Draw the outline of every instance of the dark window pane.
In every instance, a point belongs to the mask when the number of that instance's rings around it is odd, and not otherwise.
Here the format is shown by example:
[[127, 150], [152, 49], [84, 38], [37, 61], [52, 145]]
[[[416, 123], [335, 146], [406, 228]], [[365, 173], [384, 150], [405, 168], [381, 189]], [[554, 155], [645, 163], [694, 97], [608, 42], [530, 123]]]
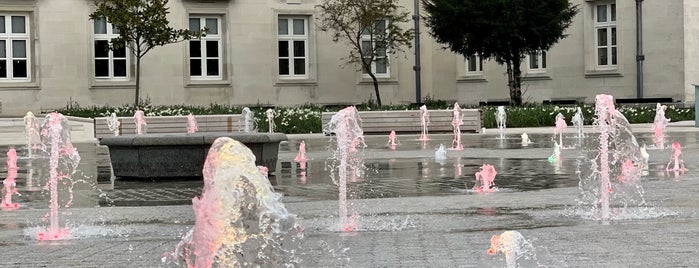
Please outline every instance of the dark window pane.
[[305, 57], [305, 41], [295, 41], [293, 42], [294, 46], [294, 57]]
[[615, 47], [613, 47], [611, 51], [612, 53], [611, 58], [612, 56], [612, 65], [616, 65], [617, 63], [617, 48]]
[[289, 55], [288, 41], [279, 41], [278, 44], [278, 51], [279, 57], [288, 57]]
[[375, 27], [374, 33], [383, 35], [385, 33], [386, 29], [386, 21], [384, 20], [377, 20], [375, 23], [374, 27]]
[[380, 58], [382, 59], [378, 59], [375, 61], [376, 71], [377, 74], [387, 74], [388, 64], [385, 58]]
[[617, 34], [616, 27], [612, 27], [614, 28], [611, 28], [611, 43], [612, 45], [616, 45], [617, 44], [616, 37]]
[[12, 33], [26, 33], [25, 21], [25, 17], [23, 16], [13, 16], [11, 17], [12, 29]]
[[371, 41], [362, 41], [362, 52], [365, 58], [366, 57], [371, 57], [372, 53], [373, 53], [371, 43]]
[[0, 33], [4, 33], [6, 32], [5, 29], [5, 16], [0, 16]]
[[607, 44], [607, 28], [602, 28], [597, 30], [598, 34], [598, 46], [606, 46]]
[[27, 78], [27, 61], [25, 60], [13, 60], [13, 66], [12, 64], [13, 70], [13, 77], [16, 78]]
[[598, 51], [598, 65], [607, 65], [608, 63], [607, 52], [607, 48], [599, 48]]
[[199, 59], [190, 59], [190, 75], [193, 76], [200, 76], [202, 75], [202, 71], [201, 60]]
[[126, 48], [127, 47], [123, 46], [122, 47], [113, 51], [113, 56], [116, 58], [125, 58], [126, 56]]
[[607, 6], [605, 5], [597, 5], [597, 22], [606, 22], [607, 20]]
[[288, 33], [288, 23], [287, 19], [278, 19], [278, 35], [287, 35]]
[[470, 55], [468, 59], [468, 70], [469, 72], [473, 72], [477, 71], [477, 60], [475, 55]]
[[200, 19], [198, 18], [190, 18], [189, 21], [189, 30], [193, 31], [197, 31], [197, 32], [201, 30], [200, 21]]
[[219, 57], [218, 50], [218, 41], [206, 41], [206, 56], [209, 57]]
[[546, 67], [546, 52], [542, 52], [542, 59], [541, 68], [545, 69]]
[[7, 78], [7, 61], [5, 60], [0, 60], [0, 78]]
[[296, 35], [305, 35], [305, 29], [304, 20], [302, 19], [293, 19], [293, 34]]
[[279, 75], [289, 75], [289, 60], [287, 59], [279, 59]]
[[191, 57], [201, 57], [201, 42], [198, 40], [190, 40], [190, 44], [189, 55]]
[[13, 54], [12, 52], [14, 58], [26, 58], [27, 53], [26, 52], [26, 40], [12, 40], [12, 46]]
[[304, 75], [306, 74], [305, 67], [305, 59], [294, 59], [294, 74], [297, 75]]
[[95, 57], [98, 58], [108, 57], [108, 52], [109, 50], [108, 45], [108, 41], [104, 40], [96, 40], [94, 43], [94, 49]]
[[219, 60], [217, 59], [208, 59], [206, 60], [207, 68], [207, 75], [210, 76], [218, 76], [219, 74]]
[[538, 65], [537, 54], [535, 53], [533, 53], [529, 55], [530, 60], [529, 61], [529, 68], [532, 69], [538, 69]]
[[6, 58], [6, 41], [4, 40], [0, 40], [0, 58]]
[[109, 75], [109, 60], [105, 59], [103, 60], [95, 60], [95, 76], [98, 77], [108, 77]]
[[616, 6], [615, 4], [611, 4], [611, 21], [616, 21]]
[[127, 69], [126, 60], [114, 60], [114, 65], [113, 63], [114, 69], [114, 77], [126, 77], [127, 75]]

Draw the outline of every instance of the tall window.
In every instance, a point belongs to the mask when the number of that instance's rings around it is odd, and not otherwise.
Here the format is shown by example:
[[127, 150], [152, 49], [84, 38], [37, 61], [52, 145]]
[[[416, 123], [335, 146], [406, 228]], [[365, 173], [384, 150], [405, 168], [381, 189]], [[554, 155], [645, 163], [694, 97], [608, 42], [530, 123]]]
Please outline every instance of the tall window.
[[0, 14], [0, 81], [12, 82], [15, 81], [28, 81], [31, 73], [30, 48], [29, 20], [27, 15], [4, 15]]
[[[374, 25], [363, 30], [361, 37], [361, 43], [364, 56], [366, 60], [371, 60], [373, 52], [373, 60], [371, 63], [371, 70], [374, 75], [385, 78], [390, 76], [389, 59], [385, 43], [378, 41], [383, 39], [386, 32], [386, 28], [387, 20], [377, 20]], [[363, 68], [363, 73], [368, 73], [366, 69]]]
[[199, 39], [193, 39], [189, 41], [189, 65], [190, 77], [193, 79], [214, 80], [218, 80], [222, 79], [221, 70], [222, 72], [222, 43], [221, 18], [214, 16], [190, 16], [189, 21], [189, 29], [193, 31], [198, 31], [204, 28], [208, 29], [206, 36]]
[[121, 48], [114, 50], [110, 50], [109, 45], [111, 39], [119, 36], [118, 30], [104, 18], [94, 19], [93, 25], [94, 39], [93, 45], [94, 53], [94, 72], [95, 78], [102, 79], [124, 79], [128, 78], [128, 59], [126, 46], [122, 46]]
[[278, 21], [278, 73], [281, 78], [299, 79], [308, 78], [309, 61], [308, 60], [308, 19], [305, 17], [295, 17], [279, 16]]
[[595, 39], [596, 49], [597, 67], [613, 67], [617, 65], [617, 38], [616, 15], [616, 5], [613, 3], [608, 3], [606, 4], [599, 4], [595, 6], [595, 32], [596, 30]]
[[536, 53], [531, 53], [528, 57], [528, 70], [531, 72], [541, 72], [545, 71], [546, 67], [546, 51], [539, 51]]
[[482, 65], [483, 64], [482, 60], [478, 55], [474, 54], [465, 58], [465, 66], [466, 74], [478, 74], [482, 73], [483, 70]]

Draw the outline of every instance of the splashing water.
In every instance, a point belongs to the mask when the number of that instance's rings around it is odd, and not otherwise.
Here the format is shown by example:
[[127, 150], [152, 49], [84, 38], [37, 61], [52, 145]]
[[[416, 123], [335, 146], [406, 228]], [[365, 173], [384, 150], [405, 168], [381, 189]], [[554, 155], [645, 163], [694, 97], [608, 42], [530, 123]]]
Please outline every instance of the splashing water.
[[[490, 255], [504, 256], [505, 260], [505, 267], [509, 268], [522, 267], [530, 267], [524, 265], [524, 262], [532, 261], [536, 262], [536, 256], [532, 244], [525, 239], [522, 234], [516, 231], [506, 231], [499, 235], [493, 235], [490, 241], [491, 247], [485, 252]], [[537, 267], [535, 265], [531, 267]]]
[[3, 196], [2, 201], [2, 210], [13, 210], [18, 208], [19, 204], [12, 202], [12, 195], [16, 194], [19, 195], [19, 193], [16, 187], [16, 181], [18, 168], [17, 163], [17, 154], [15, 148], [10, 148], [7, 153], [7, 177], [3, 181], [3, 188], [2, 192]]
[[652, 129], [654, 134], [653, 139], [657, 149], [664, 149], [665, 139], [666, 137], [665, 130], [670, 120], [670, 119], [665, 117], [665, 110], [667, 109], [667, 105], [662, 105], [658, 102], [656, 105], [656, 112], [653, 124], [652, 125]]
[[111, 113], [109, 117], [106, 118], [107, 125], [110, 131], [114, 132], [114, 136], [119, 136], [120, 129], [119, 131], [119, 129], [121, 124], [117, 117], [116, 113]]
[[522, 146], [528, 146], [531, 142], [531, 141], [527, 133], [522, 133], [521, 136], [521, 142]]
[[241, 115], [243, 119], [243, 131], [246, 132], [254, 132], [256, 128], [254, 118], [254, 112], [251, 111], [249, 107], [244, 107], [242, 110]]
[[192, 201], [195, 214], [195, 225], [178, 244], [173, 252], [166, 253], [162, 260], [165, 267], [240, 267], [244, 266], [263, 267], [292, 267], [301, 261], [296, 255], [303, 236], [302, 228], [296, 222], [296, 216], [288, 212], [281, 201], [282, 195], [274, 192], [270, 183], [255, 165], [255, 157], [251, 151], [240, 142], [226, 137], [216, 138], [209, 151], [203, 168], [204, 185], [201, 196], [195, 197]]
[[47, 115], [41, 128], [41, 134], [42, 140], [45, 140], [49, 162], [49, 176], [46, 187], [50, 194], [49, 212], [44, 218], [48, 218], [50, 223], [49, 227], [38, 231], [37, 236], [37, 240], [52, 240], [67, 239], [71, 237], [69, 228], [61, 228], [59, 223], [58, 214], [60, 206], [59, 201], [59, 183], [68, 189], [60, 191], [71, 194], [63, 206], [68, 208], [72, 201], [72, 183], [71, 176], [77, 171], [77, 167], [80, 161], [80, 157], [76, 148], [72, 145], [70, 137], [70, 130], [67, 119], [60, 113], [53, 112]]
[[[602, 220], [616, 219], [616, 215], [624, 213], [628, 208], [645, 206], [640, 179], [643, 162], [639, 146], [629, 127], [629, 123], [623, 115], [615, 109], [612, 96], [601, 94], [596, 97], [594, 126], [599, 132], [599, 139], [588, 140], [583, 149], [589, 160], [582, 163], [577, 167], [580, 178], [579, 186], [581, 190], [581, 195], [578, 202], [581, 207], [591, 209], [591, 212], [584, 211], [580, 213], [591, 215], [591, 218]], [[613, 180], [609, 178], [623, 178], [623, 180]]]
[[30, 110], [23, 118], [25, 126], [25, 129], [27, 140], [26, 139], [28, 157], [32, 157], [35, 150], [37, 150], [40, 143], [40, 135], [39, 128], [40, 130], [39, 124], [34, 115]]
[[444, 145], [442, 144], [441, 143], [435, 152], [435, 160], [438, 162], [442, 162], [447, 159], [447, 153]]
[[393, 146], [392, 149], [396, 148], [395, 147], [398, 143], [395, 131], [391, 131], [389, 134], [388, 144], [389, 146]]
[[499, 106], [498, 105], [496, 113], [495, 111], [495, 116], [499, 131], [500, 135], [499, 134], [499, 139], [505, 139], [505, 135], [506, 121], [507, 118], [504, 106]]
[[335, 137], [337, 145], [330, 160], [332, 164], [332, 168], [331, 177], [333, 181], [339, 188], [339, 209], [340, 227], [341, 231], [358, 231], [358, 226], [357, 220], [358, 216], [352, 203], [348, 202], [347, 181], [350, 176], [354, 179], [363, 167], [363, 158], [358, 147], [362, 148], [366, 147], [360, 118], [358, 112], [354, 106], [350, 106], [340, 111], [332, 117], [330, 121], [325, 127], [326, 133], [336, 133]]
[[584, 138], [583, 125], [584, 127], [584, 117], [583, 115], [580, 107], [576, 107], [576, 112], [572, 118], [571, 121], [573, 125], [576, 129], [577, 134], [577, 138], [580, 139]]
[[[680, 143], [676, 141], [675, 140], [672, 144], [672, 151], [673, 155], [670, 161], [667, 165], [666, 168], [667, 171], [683, 171], [681, 172], [687, 171], [687, 170], [684, 164], [684, 161], [679, 159], [679, 157], [682, 153], [682, 149]], [[670, 165], [674, 162], [674, 167], [670, 169]]]
[[554, 135], [559, 135], [559, 140], [558, 144], [562, 147], [563, 145], [562, 140], [562, 136], [564, 131], [567, 127], [567, 124], [565, 120], [565, 116], [563, 114], [559, 113], [558, 113], [555, 118], [555, 126]]
[[640, 150], [640, 152], [643, 162], [643, 169], [647, 170], [649, 166], [649, 158], [650, 156], [648, 152], [647, 151], [646, 144], [643, 144], [643, 145]]
[[430, 121], [429, 120], [429, 111], [428, 111], [426, 106], [422, 105], [420, 108], [421, 130], [422, 128], [421, 134], [418, 140], [422, 141], [426, 141], [430, 140], [428, 136], [428, 126]]
[[187, 133], [191, 134], [197, 132], [198, 130], [198, 125], [196, 120], [194, 116], [190, 113], [187, 117]]
[[476, 192], [482, 193], [487, 192], [493, 192], [497, 190], [493, 186], [495, 177], [497, 173], [493, 165], [485, 164], [479, 168], [481, 170], [475, 173], [476, 182], [473, 188]]
[[553, 153], [550, 157], [549, 155], [548, 161], [551, 163], [559, 163], [561, 156], [560, 158], [561, 147], [558, 143], [554, 141], [553, 152]]
[[307, 160], [306, 155], [306, 148], [305, 141], [301, 141], [301, 142], [299, 145], [299, 149], [298, 153], [294, 159], [294, 161], [300, 164], [300, 169], [305, 170], [306, 168], [306, 164]]
[[135, 132], [137, 135], [141, 135], [146, 134], [147, 128], [147, 124], [145, 118], [144, 112], [141, 110], [137, 110], [134, 115], [134, 122], [136, 126]]
[[275, 113], [274, 109], [268, 109], [267, 111], [266, 109], [266, 114], [268, 125], [268, 131], [269, 133], [273, 133], [275, 128], [274, 118], [276, 113]]
[[457, 150], [463, 150], [463, 145], [461, 141], [461, 135], [460, 126], [463, 125], [463, 116], [462, 111], [458, 103], [455, 103], [453, 109], [453, 116], [451, 124], [452, 124], [454, 138], [452, 142], [452, 148], [450, 149]]

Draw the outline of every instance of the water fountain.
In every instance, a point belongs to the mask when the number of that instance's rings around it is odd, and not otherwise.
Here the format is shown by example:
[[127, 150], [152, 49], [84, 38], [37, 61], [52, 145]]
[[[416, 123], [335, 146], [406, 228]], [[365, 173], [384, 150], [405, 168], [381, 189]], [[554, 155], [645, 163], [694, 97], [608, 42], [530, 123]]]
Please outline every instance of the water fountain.
[[269, 181], [255, 165], [255, 157], [251, 151], [240, 142], [226, 137], [221, 137], [214, 141], [208, 153], [203, 171], [204, 177], [204, 185], [201, 196], [192, 199], [192, 205], [195, 213], [195, 224], [178, 244], [173, 252], [166, 253], [162, 260], [164, 267], [239, 267], [246, 266], [277, 267], [298, 265], [300, 258], [296, 255], [303, 236], [302, 228], [297, 224], [295, 215], [289, 213], [281, 201], [282, 195], [274, 191]]
[[[684, 161], [679, 159], [680, 154], [682, 153], [682, 149], [680, 143], [676, 141], [675, 140], [672, 144], [672, 159], [668, 163], [666, 167], [667, 172], [668, 171], [681, 171], [683, 172], [688, 170], [685, 168]], [[674, 162], [674, 167], [670, 169], [670, 165]]]
[[117, 117], [116, 113], [111, 113], [109, 117], [106, 118], [107, 123], [109, 130], [113, 132], [114, 134], [114, 136], [119, 136], [119, 128], [121, 123], [120, 122]]
[[550, 163], [560, 163], [560, 157], [561, 147], [558, 143], [554, 141], [553, 152], [553, 154], [547, 158]]
[[444, 145], [442, 144], [441, 143], [435, 152], [435, 160], [438, 162], [444, 162], [447, 158], [447, 153]]
[[577, 134], [577, 138], [580, 139], [584, 138], [583, 128], [584, 124], [584, 117], [583, 115], [580, 107], [576, 107], [576, 112], [572, 118], [571, 121], [576, 130]]
[[643, 169], [648, 169], [649, 161], [650, 154], [647, 152], [646, 144], [643, 144], [643, 145], [640, 150], [641, 156], [643, 160]]
[[18, 208], [19, 204], [12, 202], [12, 196], [20, 193], [17, 191], [16, 184], [17, 172], [18, 168], [17, 163], [17, 154], [15, 148], [10, 148], [7, 153], [7, 177], [3, 180], [2, 199], [2, 210], [13, 210]]
[[[499, 235], [493, 235], [490, 241], [491, 247], [487, 250], [487, 254], [497, 256], [502, 255], [505, 259], [505, 267], [509, 268], [524, 267], [530, 267], [529, 265], [533, 265], [532, 267], [537, 267], [536, 262], [536, 256], [532, 244], [525, 239], [522, 234], [516, 231], [506, 231]], [[530, 264], [527, 262], [534, 262]]]
[[422, 129], [421, 134], [418, 140], [422, 141], [426, 141], [430, 140], [428, 136], [429, 115], [429, 111], [428, 111], [426, 106], [422, 105], [420, 108], [420, 113], [421, 131]]
[[498, 175], [493, 165], [488, 164], [484, 164], [480, 167], [480, 171], [475, 172], [476, 182], [473, 188], [476, 192], [481, 193], [489, 193], [497, 190], [493, 188], [495, 176]]
[[361, 125], [361, 119], [358, 112], [354, 106], [350, 106], [333, 115], [330, 121], [324, 128], [327, 133], [335, 133], [336, 145], [333, 155], [330, 159], [332, 168], [331, 177], [333, 181], [339, 188], [339, 208], [340, 230], [345, 232], [352, 231], [357, 231], [359, 227], [357, 221], [358, 215], [354, 209], [353, 203], [348, 201], [347, 181], [352, 174], [356, 174], [357, 169], [363, 168], [363, 158], [358, 147], [365, 147], [363, 131]]
[[455, 103], [453, 109], [453, 116], [451, 124], [452, 124], [454, 138], [452, 142], [452, 150], [463, 150], [463, 145], [461, 141], [461, 133], [460, 126], [463, 125], [463, 116], [462, 111], [458, 103]]
[[274, 109], [268, 109], [267, 111], [266, 109], [266, 114], [268, 125], [268, 133], [273, 133], [274, 131], [275, 125], [274, 120], [275, 116], [275, 112]]
[[300, 169], [305, 170], [306, 168], [306, 164], [307, 160], [306, 155], [306, 146], [305, 141], [301, 141], [299, 145], [298, 154], [295, 156], [294, 161], [300, 164]]
[[38, 149], [37, 146], [41, 143], [40, 136], [39, 128], [39, 123], [33, 113], [29, 110], [23, 118], [25, 126], [26, 141], [27, 149], [27, 155], [30, 159], [33, 155], [34, 151]]
[[[70, 130], [67, 119], [60, 113], [53, 112], [47, 115], [41, 128], [41, 132], [42, 140], [45, 140], [49, 162], [49, 177], [46, 186], [50, 194], [49, 213], [44, 218], [48, 218], [50, 224], [47, 228], [39, 230], [36, 235], [38, 240], [55, 240], [66, 239], [71, 236], [69, 228], [60, 227], [58, 216], [60, 206], [59, 201], [59, 184], [63, 187], [69, 187], [64, 191], [60, 191], [71, 193], [72, 189], [71, 175], [75, 173], [77, 167], [80, 161], [80, 157], [76, 148], [72, 145], [70, 137]], [[64, 206], [69, 206], [72, 201], [72, 196], [69, 196]]]
[[[579, 170], [581, 195], [577, 202], [583, 207], [590, 208], [592, 211], [582, 211], [582, 216], [606, 221], [615, 218], [631, 206], [644, 206], [643, 189], [639, 183], [642, 169], [643, 161], [640, 151], [640, 147], [630, 129], [628, 121], [620, 112], [615, 109], [612, 96], [601, 94], [596, 96], [595, 116], [594, 125], [599, 134], [599, 139], [589, 140], [583, 150], [590, 160], [579, 164]], [[612, 180], [609, 178], [619, 178], [623, 176], [623, 180]]]
[[665, 117], [665, 111], [668, 107], [666, 105], [662, 105], [658, 102], [656, 105], [656, 112], [653, 124], [652, 125], [652, 129], [654, 134], [653, 139], [657, 149], [664, 149], [665, 139], [666, 137], [665, 130], [670, 120], [670, 119]]
[[193, 113], [189, 113], [187, 117], [187, 133], [190, 134], [194, 133], [198, 131], [198, 125], [196, 120], [192, 114]]
[[134, 122], [136, 126], [136, 135], [141, 135], [146, 134], [147, 128], [147, 124], [145, 118], [144, 112], [141, 110], [137, 110], [134, 115]]
[[388, 145], [393, 147], [391, 148], [394, 149], [395, 149], [395, 147], [398, 143], [395, 131], [391, 131], [389, 134]]
[[527, 133], [526, 132], [521, 134], [521, 145], [524, 147], [528, 146], [531, 142], [531, 141]]
[[564, 131], [567, 127], [567, 124], [565, 120], [565, 116], [563, 114], [559, 113], [558, 113], [555, 118], [555, 125], [554, 136], [559, 134], [559, 140], [558, 145], [563, 146], [562, 139], [562, 135]]
[[242, 110], [241, 115], [243, 118], [243, 131], [246, 132], [254, 132], [256, 128], [255, 125], [254, 116], [254, 112], [251, 111], [249, 107], [244, 107]]
[[496, 111], [495, 114], [496, 123], [497, 123], [500, 135], [499, 134], [499, 139], [505, 139], [505, 135], [506, 121], [507, 118], [504, 106], [498, 106]]

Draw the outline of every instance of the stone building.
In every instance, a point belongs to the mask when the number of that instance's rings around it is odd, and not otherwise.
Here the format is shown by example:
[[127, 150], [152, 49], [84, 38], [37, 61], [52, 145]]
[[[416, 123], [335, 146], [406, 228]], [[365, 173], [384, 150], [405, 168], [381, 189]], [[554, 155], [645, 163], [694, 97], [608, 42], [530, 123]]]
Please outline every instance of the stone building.
[[[319, 13], [314, 8], [321, 0], [170, 0], [170, 23], [175, 28], [207, 26], [212, 31], [204, 39], [178, 43], [156, 48], [142, 59], [141, 96], [156, 104], [190, 104], [207, 105], [211, 103], [242, 105], [346, 104], [367, 101], [373, 96], [372, 81], [354, 66], [343, 66], [341, 59], [349, 48], [333, 42], [328, 34], [317, 30], [315, 23]], [[37, 112], [63, 107], [69, 102], [81, 105], [118, 105], [133, 102], [135, 59], [124, 51], [105, 51], [104, 45], [115, 33], [107, 22], [88, 20], [95, 3], [90, 0], [0, 0], [0, 116], [20, 115], [29, 110]], [[580, 99], [591, 103], [595, 94], [608, 93], [623, 98], [639, 98], [637, 63], [637, 21], [635, 1], [615, 1], [573, 0], [581, 8], [568, 32], [569, 36], [550, 50], [525, 60], [523, 65], [525, 101], [538, 102], [554, 99]], [[641, 1], [643, 8], [642, 44], [643, 50], [642, 97], [668, 97], [680, 102], [694, 102], [694, 84], [699, 82], [699, 0], [672, 0], [668, 1]], [[457, 101], [466, 105], [508, 97], [505, 69], [491, 61], [481, 61], [475, 56], [465, 58], [445, 50], [430, 37], [426, 28], [421, 26], [421, 97]], [[389, 66], [376, 66], [380, 79], [381, 96], [385, 104], [416, 102], [416, 95], [413, 48], [404, 53], [388, 54]], [[401, 0], [407, 11], [413, 12], [413, 0]]]

